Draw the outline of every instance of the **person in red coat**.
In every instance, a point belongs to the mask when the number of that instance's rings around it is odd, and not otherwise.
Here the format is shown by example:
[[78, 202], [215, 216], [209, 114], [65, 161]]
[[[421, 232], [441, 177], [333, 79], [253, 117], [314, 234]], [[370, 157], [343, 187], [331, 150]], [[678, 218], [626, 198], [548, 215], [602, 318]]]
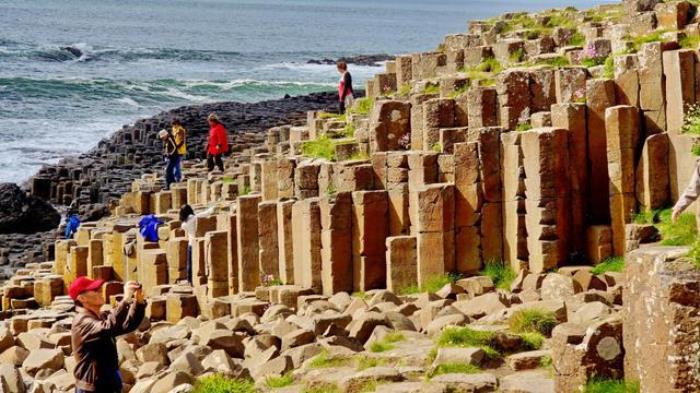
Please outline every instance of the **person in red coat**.
[[207, 162], [208, 170], [212, 171], [216, 165], [223, 173], [224, 167], [222, 157], [228, 150], [227, 132], [224, 126], [220, 121], [218, 117], [215, 113], [211, 113], [208, 117], [208, 121], [210, 126], [207, 154]]

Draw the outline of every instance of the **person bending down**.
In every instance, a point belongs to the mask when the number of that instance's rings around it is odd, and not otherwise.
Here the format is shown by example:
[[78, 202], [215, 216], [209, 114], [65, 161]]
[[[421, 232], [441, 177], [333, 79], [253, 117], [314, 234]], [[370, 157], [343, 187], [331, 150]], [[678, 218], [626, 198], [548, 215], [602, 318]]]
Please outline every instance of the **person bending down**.
[[226, 129], [215, 113], [211, 113], [208, 117], [209, 126], [210, 126], [207, 154], [207, 162], [208, 170], [211, 171], [216, 167], [223, 172], [224, 168], [222, 157], [228, 150], [228, 145]]
[[[680, 197], [672, 209], [672, 221], [676, 222], [680, 216], [681, 213], [700, 196], [700, 162], [695, 167], [689, 183]], [[700, 207], [696, 212], [696, 222], [700, 230]]]
[[196, 226], [197, 218], [206, 217], [213, 214], [215, 207], [213, 206], [202, 212], [195, 214], [192, 208], [189, 204], [184, 204], [179, 211], [179, 218], [181, 223], [181, 227], [186, 233], [188, 240], [186, 263], [186, 268], [187, 280], [189, 284], [193, 285], [192, 268], [192, 248], [196, 240]]
[[101, 312], [101, 308], [106, 303], [100, 291], [104, 280], [94, 280], [81, 276], [71, 283], [68, 293], [76, 305], [76, 314], [72, 322], [71, 334], [73, 353], [76, 363], [74, 371], [74, 376], [76, 380], [76, 393], [122, 393], [122, 381], [119, 369], [116, 337], [136, 330], [144, 318], [146, 303], [143, 296], [141, 285], [132, 281], [125, 283], [123, 298], [112, 311]]

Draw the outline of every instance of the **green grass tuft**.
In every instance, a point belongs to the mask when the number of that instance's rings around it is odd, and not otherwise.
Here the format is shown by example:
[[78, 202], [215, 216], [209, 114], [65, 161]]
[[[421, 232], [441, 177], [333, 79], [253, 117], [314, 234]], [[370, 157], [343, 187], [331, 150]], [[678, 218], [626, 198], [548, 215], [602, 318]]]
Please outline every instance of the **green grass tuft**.
[[638, 382], [628, 382], [620, 380], [600, 379], [592, 379], [584, 386], [584, 393], [640, 393], [640, 387]]
[[658, 216], [660, 222], [656, 225], [662, 237], [661, 245], [682, 246], [693, 245], [697, 238], [697, 231], [695, 215], [691, 213], [682, 213], [676, 223], [671, 221], [671, 208], [660, 211]]
[[522, 132], [528, 131], [532, 129], [533, 128], [531, 124], [528, 122], [521, 122], [517, 124], [515, 128], [515, 131]]
[[305, 386], [300, 393], [341, 393], [341, 389], [337, 385], [333, 384], [316, 384], [312, 386], [310, 385]]
[[435, 83], [426, 83], [426, 84], [423, 91], [424, 94], [439, 94], [440, 90], [439, 84]]
[[603, 261], [597, 265], [592, 268], [591, 273], [597, 275], [602, 274], [608, 272], [619, 272], [623, 271], [624, 267], [624, 257], [612, 257]]
[[478, 367], [474, 365], [466, 363], [447, 363], [438, 366], [428, 374], [429, 379], [430, 378], [443, 374], [461, 373], [462, 374], [471, 374], [480, 373], [482, 370]]
[[273, 376], [267, 377], [265, 381], [265, 385], [269, 388], [280, 388], [288, 386], [294, 383], [294, 376], [289, 372], [281, 376]]
[[539, 333], [546, 336], [550, 336], [553, 329], [557, 324], [557, 321], [553, 312], [535, 308], [529, 308], [517, 311], [509, 318], [509, 326], [512, 331], [516, 333]]
[[509, 290], [513, 281], [516, 277], [515, 271], [506, 263], [502, 261], [490, 261], [485, 263], [485, 267], [480, 274], [490, 277], [497, 288]]
[[249, 380], [233, 379], [229, 379], [222, 375], [212, 375], [214, 376], [209, 376], [198, 379], [194, 387], [193, 393], [253, 393], [257, 392], [253, 382]]
[[536, 350], [540, 349], [544, 345], [545, 337], [541, 334], [537, 332], [533, 332], [529, 333], [522, 333], [518, 335], [523, 339], [523, 347], [528, 350]]
[[631, 38], [632, 45], [631, 43], [631, 50], [635, 53], [639, 51], [643, 45], [647, 43], [658, 42], [662, 42], [665, 40], [663, 36], [667, 31], [665, 30], [658, 30], [646, 35]]
[[356, 101], [356, 102], [351, 110], [352, 113], [360, 115], [368, 115], [372, 110], [374, 106], [374, 99], [370, 97], [364, 97]]
[[335, 148], [333, 141], [325, 135], [323, 135], [314, 140], [308, 141], [303, 142], [302, 148], [302, 152], [304, 156], [312, 157], [317, 158], [322, 158], [326, 159], [330, 161], [335, 161], [336, 157]]
[[355, 358], [355, 367], [357, 371], [361, 371], [370, 368], [388, 365], [390, 363], [389, 359], [384, 358], [372, 357], [363, 355]]
[[407, 97], [409, 96], [411, 91], [411, 87], [410, 83], [405, 83], [400, 87], [398, 91], [398, 95], [403, 97]]
[[699, 143], [695, 143], [691, 149], [692, 154], [695, 156], [700, 156], [700, 145]]
[[566, 57], [562, 56], [558, 56], [556, 57], [550, 58], [540, 59], [536, 61], [535, 65], [545, 65], [550, 66], [556, 68], [561, 68], [570, 65], [569, 61]]
[[436, 342], [439, 347], [477, 347], [482, 349], [486, 353], [486, 357], [491, 359], [500, 357], [500, 353], [493, 347], [493, 343], [495, 336], [494, 332], [474, 330], [468, 327], [450, 327], [443, 330]]
[[509, 61], [512, 63], [518, 63], [522, 62], [525, 58], [525, 53], [523, 48], [519, 48], [512, 53], [511, 53], [509, 57]]
[[679, 44], [682, 48], [687, 49], [697, 49], [700, 45], [700, 36], [694, 35], [686, 35], [679, 40]]
[[603, 77], [607, 79], [614, 79], [614, 56], [610, 55], [605, 59], [604, 66]]
[[318, 115], [319, 120], [320, 119], [335, 119], [343, 121], [347, 121], [347, 117], [346, 114], [340, 114], [324, 112], [320, 112]]
[[354, 138], [354, 136], [356, 129], [355, 125], [352, 123], [347, 123], [343, 130], [343, 136], [346, 138]]
[[455, 99], [467, 93], [469, 89], [469, 85], [465, 85], [457, 89], [449, 95], [449, 98]]
[[446, 285], [450, 283], [454, 283], [460, 279], [461, 275], [454, 273], [450, 273], [446, 275], [435, 276], [428, 279], [421, 289], [417, 284], [402, 288], [399, 289], [399, 294], [405, 295], [421, 293], [426, 292], [430, 293], [434, 293], [440, 290]]
[[693, 246], [689, 252], [688, 256], [691, 260], [697, 270], [700, 270], [700, 241], [696, 241], [693, 245]]
[[243, 189], [239, 194], [239, 196], [244, 196], [250, 194], [252, 191], [250, 186], [246, 185]]
[[317, 355], [309, 361], [308, 367], [313, 369], [326, 368], [341, 367], [349, 365], [352, 361], [348, 358], [340, 356], [330, 356], [328, 352], [324, 350]]
[[374, 341], [370, 346], [370, 351], [375, 353], [379, 353], [389, 351], [396, 348], [396, 346], [392, 344], [380, 341]]
[[578, 31], [576, 31], [571, 37], [568, 44], [571, 46], [583, 46], [585, 43], [585, 38], [584, 34]]

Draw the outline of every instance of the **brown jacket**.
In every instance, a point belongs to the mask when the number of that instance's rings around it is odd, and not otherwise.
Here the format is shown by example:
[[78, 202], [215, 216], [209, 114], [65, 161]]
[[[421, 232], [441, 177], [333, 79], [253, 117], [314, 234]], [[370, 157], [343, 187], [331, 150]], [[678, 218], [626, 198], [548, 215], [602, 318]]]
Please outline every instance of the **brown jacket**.
[[78, 307], [72, 325], [72, 347], [76, 363], [74, 374], [76, 381], [76, 388], [91, 392], [102, 391], [106, 388], [114, 389], [116, 381], [115, 377], [119, 367], [115, 337], [134, 331], [140, 324], [145, 314], [145, 303], [140, 304], [133, 300], [120, 302], [114, 310], [97, 315], [86, 309]]

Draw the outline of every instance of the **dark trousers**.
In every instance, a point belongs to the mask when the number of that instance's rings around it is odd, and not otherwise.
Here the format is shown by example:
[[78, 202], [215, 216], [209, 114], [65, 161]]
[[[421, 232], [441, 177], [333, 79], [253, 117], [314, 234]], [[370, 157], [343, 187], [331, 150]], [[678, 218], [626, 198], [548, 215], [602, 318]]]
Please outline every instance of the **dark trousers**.
[[224, 171], [224, 167], [222, 158], [222, 154], [208, 154], [207, 157], [207, 166], [209, 171], [213, 171], [215, 164], [222, 172]]
[[170, 185], [176, 181], [175, 175], [175, 171], [179, 162], [179, 156], [175, 156], [167, 158], [167, 162], [165, 171], [166, 189], [170, 189]]
[[190, 284], [192, 284], [192, 247], [188, 244], [187, 248], [186, 269], [187, 279]]
[[116, 371], [113, 378], [106, 378], [110, 381], [98, 382], [96, 384], [94, 392], [76, 388], [75, 391], [77, 393], [122, 393], [122, 380], [120, 372]]
[[340, 114], [344, 114], [346, 110], [345, 105], [345, 100], [340, 100], [338, 104], [338, 109]]
[[176, 182], [180, 182], [182, 179], [182, 173], [181, 168], [182, 156], [177, 156], [175, 159], [175, 166], [173, 174], [174, 174], [174, 178]]

